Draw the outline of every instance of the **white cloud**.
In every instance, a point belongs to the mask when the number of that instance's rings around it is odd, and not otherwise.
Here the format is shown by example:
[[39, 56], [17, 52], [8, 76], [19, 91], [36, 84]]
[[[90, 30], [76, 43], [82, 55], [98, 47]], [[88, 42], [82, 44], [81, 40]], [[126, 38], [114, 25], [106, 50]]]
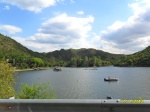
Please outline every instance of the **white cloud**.
[[[107, 27], [107, 29], [100, 32], [100, 35], [96, 34], [94, 36], [89, 34], [91, 34], [92, 25], [91, 25], [94, 21], [94, 17], [92, 16], [80, 17], [76, 17], [70, 16], [65, 13], [61, 14], [59, 13], [54, 17], [42, 23], [40, 29], [39, 27], [38, 32], [31, 36], [26, 39], [23, 39], [19, 37], [14, 37], [18, 41], [29, 48], [35, 51], [43, 52], [47, 52], [63, 48], [80, 48], [84, 47], [88, 48], [91, 47], [100, 49], [108, 52], [115, 53], [124, 53], [126, 54], [135, 52], [141, 50], [149, 45], [150, 45], [150, 30], [149, 32], [150, 26], [150, 1], [148, 0], [142, 0], [132, 4], [129, 4], [129, 6], [133, 11], [133, 15], [130, 17], [125, 21], [116, 21], [111, 25]], [[62, 0], [53, 0], [54, 2], [49, 5], [44, 5], [42, 3], [40, 8], [40, 2], [43, 3], [50, 2], [47, 0], [38, 0], [36, 4], [33, 5], [33, 3], [24, 5], [26, 4], [24, 3], [29, 3], [28, 0], [27, 1], [23, 1], [21, 6], [21, 2], [14, 0], [4, 0], [6, 3], [6, 1], [11, 3], [12, 4], [16, 5], [21, 8], [36, 12], [40, 12], [42, 9], [53, 5], [57, 2], [64, 1]], [[14, 30], [4, 30], [12, 34], [22, 31], [21, 29], [19, 30], [12, 29]], [[1, 26], [0, 25], [0, 30], [9, 29], [11, 28], [5, 28]], [[77, 13], [79, 14], [83, 14], [85, 13], [81, 11]], [[34, 7], [32, 10], [29, 7], [30, 5]]]
[[98, 35], [94, 33], [92, 37], [93, 37], [90, 41], [90, 43], [88, 44], [90, 44], [92, 48], [99, 49], [110, 53], [123, 54], [128, 51], [125, 49], [118, 48], [116, 45], [118, 45], [116, 43], [109, 41], [106, 40], [102, 38]]
[[36, 13], [39, 12], [44, 8], [51, 7], [49, 6], [53, 6], [57, 3], [55, 2], [64, 1], [62, 0], [0, 0], [1, 1], [5, 3], [6, 3], [17, 6], [18, 7], [22, 9], [23, 9], [36, 12]]
[[[129, 17], [127, 21], [123, 22], [121, 21], [117, 21], [115, 22], [105, 30], [101, 31], [101, 33], [100, 35], [102, 40], [113, 43], [113, 44], [111, 47], [114, 49], [119, 49], [123, 51], [123, 53], [131, 53], [136, 52], [150, 45], [150, 30], [149, 32], [150, 26], [150, 1], [148, 0], [145, 0], [138, 2], [128, 5], [132, 8], [133, 12], [133, 16]], [[109, 49], [106, 51], [110, 51]]]
[[70, 0], [70, 1], [72, 4], [76, 2], [74, 0]]
[[9, 34], [15, 34], [19, 32], [22, 32], [22, 29], [18, 27], [10, 25], [0, 25], [0, 31], [3, 31]]
[[56, 40], [57, 42], [59, 38], [60, 39], [64, 41], [68, 41], [68, 39], [72, 40], [77, 39], [84, 38], [88, 36], [88, 33], [91, 29], [92, 28], [90, 22], [91, 24], [94, 20], [94, 17], [90, 16], [83, 18], [73, 17], [66, 15], [68, 14], [63, 13], [63, 14], [58, 15], [55, 17], [50, 19], [42, 24], [42, 27], [39, 29], [37, 30], [41, 33], [45, 34], [49, 34], [51, 37], [52, 38]]
[[82, 11], [78, 11], [77, 14], [82, 15], [85, 13]]
[[6, 10], [10, 10], [10, 6], [5, 6], [4, 9]]
[[34, 50], [41, 52], [45, 52], [52, 51], [57, 49], [66, 48], [64, 49], [73, 48], [90, 47], [90, 46], [86, 40], [87, 36], [88, 37], [92, 27], [91, 24], [94, 20], [94, 18], [93, 16], [89, 16], [82, 18], [74, 17], [66, 15], [68, 14], [62, 13], [64, 14], [60, 14], [42, 23], [41, 28], [39, 28], [37, 33], [24, 40], [22, 39], [18, 39], [16, 40], [22, 43], [29, 48], [33, 48], [31, 49]]
[[43, 52], [48, 52], [54, 50], [58, 50], [59, 46], [60, 45], [54, 44], [56, 45], [48, 44], [47, 42], [47, 44], [32, 42], [34, 41], [29, 41], [28, 39], [20, 37], [10, 37], [12, 38], [23, 45], [24, 46], [25, 46], [30, 49], [34, 51]]

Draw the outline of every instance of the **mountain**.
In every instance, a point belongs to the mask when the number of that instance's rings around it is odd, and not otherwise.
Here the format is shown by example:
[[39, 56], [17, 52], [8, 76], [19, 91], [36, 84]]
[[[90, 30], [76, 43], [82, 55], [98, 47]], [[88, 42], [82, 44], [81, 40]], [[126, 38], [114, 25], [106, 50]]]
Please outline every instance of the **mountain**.
[[24, 68], [32, 67], [36, 65], [39, 66], [39, 63], [38, 61], [42, 61], [40, 63], [44, 63], [45, 59], [46, 59], [43, 54], [36, 52], [32, 52], [34, 51], [30, 50], [14, 40], [7, 36], [5, 36], [1, 34], [0, 35], [0, 62], [1, 60], [6, 61], [12, 64], [13, 66]]
[[23, 55], [32, 56], [36, 56], [43, 57], [43, 54], [37, 52], [33, 52], [33, 51], [25, 47], [11, 38], [7, 36], [5, 36], [1, 34], [0, 35], [0, 52], [3, 53], [1, 52], [8, 54], [9, 55], [14, 53], [15, 54]]
[[[104, 66], [112, 64], [115, 60], [119, 59], [125, 55], [116, 54], [113, 54], [105, 52], [100, 50], [92, 49], [93, 48], [89, 49], [84, 48], [80, 49], [70, 49], [64, 50], [66, 49], [57, 50], [52, 52], [46, 53], [42, 53], [34, 52], [30, 50], [14, 40], [9, 37], [0, 34], [0, 60], [6, 60], [14, 66], [20, 67], [21, 65], [21, 68], [25, 68], [41, 66], [53, 66], [57, 65], [64, 66], [93, 66], [95, 65], [100, 66]], [[85, 64], [85, 62], [88, 63], [89, 64]], [[85, 60], [85, 58], [87, 58], [86, 61]], [[95, 61], [97, 61], [97, 65], [96, 63]]]
[[52, 62], [56, 61], [55, 62], [59, 61], [62, 62], [58, 64], [58, 63], [55, 65], [60, 65], [76, 67], [83, 67], [87, 66], [85, 67], [101, 66], [106, 66], [111, 65], [117, 60], [123, 57], [124, 57], [124, 55], [118, 54], [113, 54], [99, 50], [94, 49], [90, 48], [90, 49], [83, 48], [81, 49], [62, 49], [58, 51], [58, 50], [51, 52], [47, 53], [45, 56], [50, 59], [54, 61]]
[[88, 49], [84, 48], [80, 49], [65, 49], [57, 50], [52, 52], [44, 53], [33, 52], [33, 51], [25, 47], [19, 43], [7, 36], [0, 34], [0, 61], [6, 61], [10, 63], [14, 66], [18, 68], [31, 68], [35, 67], [52, 66], [57, 66], [55, 65], [64, 66], [70, 66], [80, 67], [87, 66], [105, 66], [109, 65], [122, 66], [150, 66], [150, 46], [143, 50], [136, 53], [130, 55], [114, 54], [102, 51], [103, 50], [97, 50], [92, 48]]
[[78, 57], [84, 58], [86, 56], [90, 58], [91, 58], [95, 57], [93, 56], [101, 58], [101, 60], [108, 61], [114, 61], [119, 59], [123, 57], [124, 57], [124, 55], [118, 54], [113, 54], [106, 52], [105, 52], [101, 50], [97, 50], [92, 48], [86, 49], [87, 48], [83, 48], [79, 49], [67, 49], [69, 50], [61, 49], [60, 51], [56, 50], [57, 51], [50, 52], [45, 55], [47, 56], [45, 57], [54, 58], [58, 60], [62, 60], [66, 61], [71, 60], [71, 58], [79, 56]]
[[133, 66], [146, 67], [150, 67], [150, 46], [149, 46], [143, 50], [130, 55], [126, 55], [126, 56], [118, 60], [115, 64], [115, 66]]

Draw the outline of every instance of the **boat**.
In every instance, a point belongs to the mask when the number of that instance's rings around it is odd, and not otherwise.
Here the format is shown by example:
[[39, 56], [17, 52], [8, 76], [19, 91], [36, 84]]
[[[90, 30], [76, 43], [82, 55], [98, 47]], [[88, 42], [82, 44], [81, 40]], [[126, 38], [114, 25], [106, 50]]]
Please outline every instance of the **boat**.
[[92, 67], [94, 68], [86, 68], [83, 70], [97, 70], [97, 67], [95, 66]]
[[110, 99], [114, 99], [112, 97], [108, 96], [105, 98]]
[[53, 68], [53, 71], [61, 71], [63, 70], [59, 67], [57, 66]]
[[95, 66], [94, 65], [93, 70], [97, 70], [97, 67]]
[[116, 78], [112, 78], [108, 77], [109, 78], [104, 78], [104, 81], [118, 81], [120, 79]]

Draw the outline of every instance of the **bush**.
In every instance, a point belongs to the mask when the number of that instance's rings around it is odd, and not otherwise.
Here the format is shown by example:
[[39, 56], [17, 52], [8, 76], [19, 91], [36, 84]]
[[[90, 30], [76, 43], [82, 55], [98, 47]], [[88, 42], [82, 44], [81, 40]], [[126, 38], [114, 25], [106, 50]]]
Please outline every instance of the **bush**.
[[56, 98], [55, 93], [55, 92], [52, 88], [49, 83], [42, 84], [40, 83], [36, 83], [38, 84], [34, 84], [30, 86], [26, 84], [23, 84], [21, 87], [21, 89], [17, 96], [17, 98], [22, 99], [54, 99]]
[[13, 86], [14, 82], [15, 83], [13, 75], [15, 73], [15, 69], [11, 66], [9, 66], [11, 65], [5, 62], [0, 62], [0, 99], [4, 99], [9, 98], [13, 96], [15, 96], [15, 92]]

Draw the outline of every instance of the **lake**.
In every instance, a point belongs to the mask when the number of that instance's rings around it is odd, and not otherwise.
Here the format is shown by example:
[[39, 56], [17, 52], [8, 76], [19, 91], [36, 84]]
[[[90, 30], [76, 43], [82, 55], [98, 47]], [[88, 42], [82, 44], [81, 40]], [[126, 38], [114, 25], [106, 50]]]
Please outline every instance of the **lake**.
[[[21, 84], [23, 83], [32, 84], [38, 82], [44, 83], [46, 82], [50, 82], [51, 86], [56, 90], [56, 95], [58, 99], [104, 99], [108, 96], [110, 96], [115, 99], [136, 99], [140, 97], [144, 99], [150, 99], [150, 67], [115, 67], [111, 66], [109, 67], [100, 67], [96, 69], [98, 70], [92, 70], [92, 68], [67, 68], [63, 67], [61, 72], [57, 72], [53, 71], [53, 69], [46, 70], [18, 72], [15, 78], [16, 79], [16, 83], [15, 87], [16, 91], [18, 91]], [[118, 77], [120, 81], [114, 82], [106, 82], [105, 83], [104, 78], [109, 76], [112, 77]]]

